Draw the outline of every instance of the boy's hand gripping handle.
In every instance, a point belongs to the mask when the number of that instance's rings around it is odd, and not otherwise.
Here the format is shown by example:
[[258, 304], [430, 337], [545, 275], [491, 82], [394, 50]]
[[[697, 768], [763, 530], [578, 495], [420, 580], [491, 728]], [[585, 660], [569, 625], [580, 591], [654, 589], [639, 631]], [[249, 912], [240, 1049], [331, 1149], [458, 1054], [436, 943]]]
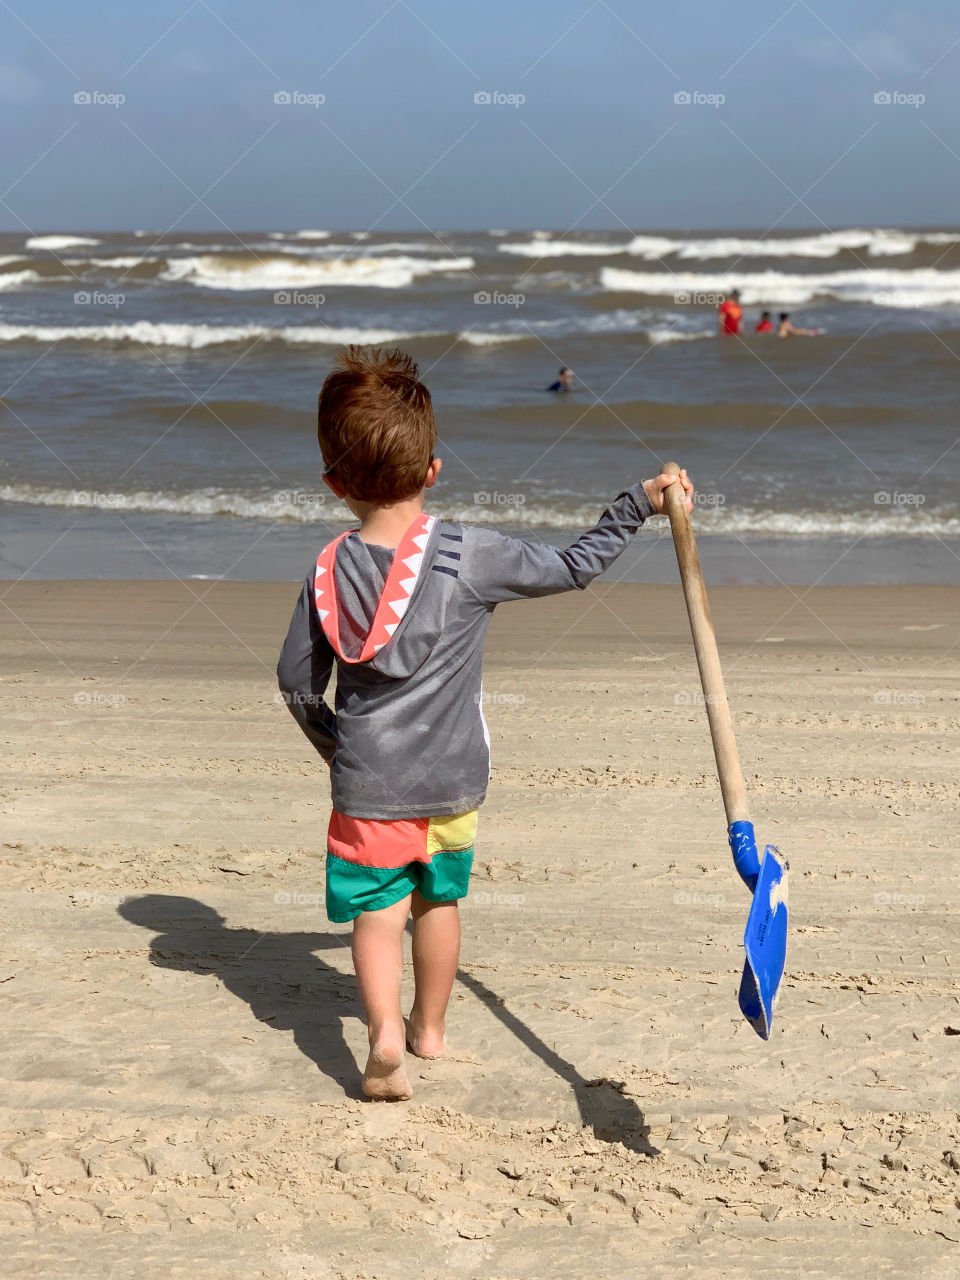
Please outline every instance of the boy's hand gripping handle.
[[[758, 864], [749, 813], [746, 791], [709, 608], [690, 518], [685, 506], [682, 486], [674, 483], [664, 491], [664, 507], [670, 521], [706, 707], [722, 795], [737, 869], [751, 889], [755, 883]], [[679, 476], [680, 466], [672, 462], [664, 465], [663, 474]], [[738, 857], [738, 845], [742, 845], [746, 830], [740, 824], [749, 828], [749, 848], [743, 848]]]

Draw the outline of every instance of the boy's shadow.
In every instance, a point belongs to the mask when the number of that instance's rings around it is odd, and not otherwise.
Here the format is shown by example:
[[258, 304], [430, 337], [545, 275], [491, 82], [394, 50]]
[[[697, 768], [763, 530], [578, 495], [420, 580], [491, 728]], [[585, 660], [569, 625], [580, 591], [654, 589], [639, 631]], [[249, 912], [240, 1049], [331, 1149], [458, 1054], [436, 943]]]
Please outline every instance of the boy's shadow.
[[[151, 964], [166, 968], [216, 975], [228, 990], [248, 1004], [256, 1018], [277, 1030], [292, 1031], [297, 1047], [351, 1097], [361, 1098], [360, 1071], [343, 1035], [343, 1018], [360, 1014], [355, 978], [318, 958], [317, 950], [350, 950], [344, 936], [317, 932], [279, 933], [229, 927], [214, 909], [191, 897], [151, 894], [125, 900], [117, 910], [124, 919], [158, 933], [151, 943]], [[600, 1140], [621, 1142], [632, 1150], [649, 1155], [655, 1154], [641, 1110], [610, 1081], [588, 1080], [504, 1005], [501, 998], [476, 977], [458, 968], [457, 977], [518, 1040], [572, 1088], [584, 1125], [590, 1126]]]
[[247, 1003], [256, 1019], [280, 1031], [292, 1031], [297, 1047], [351, 1097], [362, 1098], [359, 1069], [343, 1035], [343, 1018], [355, 1013], [356, 985], [353, 975], [342, 972], [313, 954], [322, 950], [350, 951], [342, 935], [313, 932], [278, 933], [230, 927], [213, 908], [193, 898], [155, 894], [126, 899], [117, 909], [124, 919], [158, 933], [151, 941], [150, 962], [156, 966], [207, 975], [215, 974], [229, 991]]

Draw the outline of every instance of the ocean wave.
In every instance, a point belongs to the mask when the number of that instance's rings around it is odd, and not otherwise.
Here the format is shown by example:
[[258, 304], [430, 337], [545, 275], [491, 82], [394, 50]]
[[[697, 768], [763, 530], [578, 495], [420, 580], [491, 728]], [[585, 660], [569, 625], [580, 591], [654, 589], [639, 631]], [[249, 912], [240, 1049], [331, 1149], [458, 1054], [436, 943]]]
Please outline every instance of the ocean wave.
[[[865, 250], [869, 256], [892, 256], [912, 253], [923, 238], [921, 234], [890, 229], [847, 229], [802, 236], [755, 237], [749, 238], [731, 236], [685, 240], [678, 245], [677, 256], [684, 259], [702, 259], [736, 257], [795, 257], [828, 258], [849, 250]], [[630, 250], [649, 256], [639, 236]]]
[[175, 282], [185, 282], [203, 288], [238, 291], [302, 289], [332, 286], [391, 288], [407, 287], [418, 277], [436, 273], [466, 271], [473, 267], [474, 259], [467, 257], [432, 260], [402, 256], [389, 259], [366, 257], [291, 262], [288, 258], [254, 261], [239, 257], [203, 255], [171, 261], [159, 278]]
[[742, 301], [747, 304], [802, 304], [819, 297], [899, 308], [912, 308], [960, 302], [960, 270], [870, 268], [819, 274], [788, 274], [771, 270], [752, 273], [704, 273], [682, 272], [658, 273], [605, 267], [599, 272], [602, 287], [612, 292], [634, 292], [651, 296], [673, 296], [677, 302], [697, 304], [697, 294], [726, 295], [734, 286], [740, 290]]
[[706, 330], [688, 331], [675, 328], [652, 328], [644, 331], [644, 335], [652, 345], [659, 345], [677, 342], [697, 341], [715, 337], [715, 329]]
[[388, 328], [332, 327], [320, 324], [298, 326], [230, 325], [141, 321], [69, 326], [0, 324], [0, 343], [27, 342], [51, 343], [68, 341], [110, 344], [137, 344], [197, 350], [215, 346], [259, 342], [295, 345], [370, 345], [453, 337], [466, 345], [482, 348], [537, 339], [539, 335], [572, 336], [583, 333], [636, 334], [652, 344], [693, 341], [713, 336], [713, 329], [691, 331], [670, 327], [644, 327], [644, 316], [619, 318], [619, 312], [590, 317], [578, 322], [538, 322], [517, 330], [467, 330], [454, 334], [441, 330], [406, 331]]
[[498, 246], [499, 252], [536, 259], [565, 256], [636, 256], [651, 261], [673, 256], [683, 259], [719, 259], [733, 257], [785, 257], [831, 258], [845, 251], [864, 250], [870, 257], [909, 255], [921, 244], [947, 244], [960, 242], [960, 232], [916, 232], [882, 228], [853, 228], [799, 236], [727, 236], [684, 238], [639, 233], [629, 241], [604, 243], [562, 238], [503, 243]]
[[472, 329], [458, 333], [458, 340], [469, 345], [481, 347], [526, 340], [535, 337], [531, 332], [480, 330]]
[[608, 256], [630, 252], [627, 244], [608, 244], [567, 240], [501, 243], [498, 247], [499, 252], [513, 255], [538, 259], [542, 258], [568, 256]]
[[317, 492], [286, 490], [259, 496], [209, 487], [185, 492], [158, 490], [117, 491], [93, 489], [44, 488], [30, 484], [16, 485], [0, 485], [0, 500], [33, 505], [119, 512], [139, 512], [201, 517], [219, 516], [271, 520], [287, 519], [307, 523], [320, 523], [351, 518], [348, 510], [319, 487]]
[[[120, 512], [139, 512], [206, 518], [217, 516], [322, 525], [351, 523], [352, 518], [347, 508], [318, 484], [315, 489], [287, 489], [255, 494], [209, 487], [187, 491], [161, 490], [113, 491], [109, 490], [50, 488], [29, 484], [0, 484], [0, 501], [41, 506]], [[949, 512], [894, 509], [855, 512], [751, 509], [740, 507], [697, 508], [694, 519], [698, 532], [704, 534], [774, 538], [855, 537], [859, 538], [960, 537], [960, 516]], [[497, 504], [495, 492], [489, 502], [452, 501], [431, 506], [431, 512], [441, 518], [463, 523], [559, 530], [588, 528], [597, 520], [605, 502], [554, 503], [548, 500], [526, 502]]]
[[[247, 246], [251, 252], [261, 251], [269, 255], [283, 254], [288, 257], [306, 258], [316, 261], [344, 258], [348, 260], [358, 251], [359, 246], [357, 242], [326, 241], [322, 243], [290, 242], [273, 242], [264, 246], [254, 241]], [[428, 254], [439, 255], [450, 252], [444, 244], [423, 241], [367, 243], [362, 248], [363, 256], [373, 258], [393, 255]], [[205, 248], [203, 246], [176, 246], [181, 247]], [[237, 251], [224, 248], [227, 253]]]
[[830, 537], [879, 538], [900, 538], [904, 537], [941, 538], [960, 536], [960, 516], [945, 511], [892, 508], [879, 512], [874, 508], [869, 511], [838, 512], [765, 510], [736, 507], [728, 510], [723, 508], [698, 508], [693, 519], [698, 533], [776, 538], [781, 537], [816, 538]]
[[458, 333], [459, 340], [470, 345], [487, 346], [526, 340], [535, 340], [543, 336], [556, 338], [583, 335], [636, 335], [655, 345], [673, 342], [695, 341], [714, 336], [716, 328], [691, 330], [676, 325], [668, 327], [649, 327], [649, 322], [656, 312], [643, 309], [635, 310], [619, 309], [615, 311], [548, 321], [535, 321], [512, 328], [492, 330], [472, 329]]
[[24, 284], [38, 281], [42, 279], [36, 271], [28, 269], [28, 270], [0, 272], [0, 290], [12, 289]]
[[146, 265], [158, 265], [166, 260], [161, 256], [136, 255], [138, 256], [122, 256], [106, 258], [93, 257], [87, 258], [63, 258], [63, 263], [66, 267], [83, 269], [93, 267], [97, 268], [129, 270], [134, 267]]
[[102, 243], [99, 239], [69, 235], [50, 234], [30, 237], [24, 242], [27, 250], [48, 250], [53, 251], [70, 248], [95, 246]]
[[0, 324], [0, 342], [32, 341], [41, 342], [76, 341], [175, 347], [196, 350], [211, 346], [251, 342], [256, 340], [294, 344], [339, 345], [370, 345], [433, 336], [430, 332], [414, 333], [388, 329], [334, 328], [323, 325], [276, 327], [257, 325], [226, 326], [182, 323], [158, 323], [140, 321], [127, 324], [118, 323], [93, 326], [47, 326]]

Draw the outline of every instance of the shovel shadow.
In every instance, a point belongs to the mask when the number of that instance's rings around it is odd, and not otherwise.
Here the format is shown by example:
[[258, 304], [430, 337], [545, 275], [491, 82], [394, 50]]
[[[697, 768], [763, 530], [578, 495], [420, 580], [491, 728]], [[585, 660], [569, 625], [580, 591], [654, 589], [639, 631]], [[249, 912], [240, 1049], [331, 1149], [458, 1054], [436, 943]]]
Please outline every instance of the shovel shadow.
[[459, 968], [456, 979], [467, 989], [471, 991], [520, 1043], [570, 1086], [575, 1098], [583, 1125], [591, 1128], [596, 1138], [604, 1142], [619, 1142], [636, 1153], [651, 1156], [659, 1154], [659, 1149], [651, 1144], [643, 1113], [634, 1100], [623, 1093], [618, 1083], [609, 1079], [588, 1079], [581, 1075], [574, 1065], [544, 1042], [533, 1030], [505, 1006], [502, 999], [479, 979]]

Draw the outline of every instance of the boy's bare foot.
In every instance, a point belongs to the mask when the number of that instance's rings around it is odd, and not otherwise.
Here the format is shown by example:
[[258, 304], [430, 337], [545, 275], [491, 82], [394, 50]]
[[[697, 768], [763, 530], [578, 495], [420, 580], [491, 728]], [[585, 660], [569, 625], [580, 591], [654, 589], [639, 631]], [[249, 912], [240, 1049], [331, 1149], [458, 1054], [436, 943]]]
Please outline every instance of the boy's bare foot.
[[389, 1049], [384, 1046], [372, 1046], [363, 1076], [362, 1085], [363, 1093], [368, 1097], [375, 1100], [397, 1101], [411, 1099], [412, 1093], [405, 1068], [405, 1056], [403, 1050]]
[[430, 1032], [419, 1026], [412, 1013], [407, 1021], [407, 1048], [416, 1056], [422, 1059], [435, 1060], [443, 1057], [446, 1051], [446, 1041], [444, 1032]]

